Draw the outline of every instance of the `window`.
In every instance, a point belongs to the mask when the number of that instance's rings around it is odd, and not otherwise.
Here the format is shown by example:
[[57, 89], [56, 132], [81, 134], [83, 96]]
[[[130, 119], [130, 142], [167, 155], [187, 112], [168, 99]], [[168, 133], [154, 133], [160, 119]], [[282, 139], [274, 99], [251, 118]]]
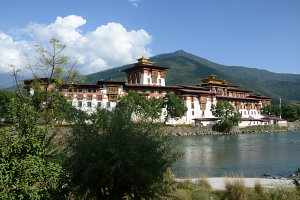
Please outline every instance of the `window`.
[[78, 92], [82, 92], [82, 89], [78, 89]]
[[118, 95], [109, 95], [109, 101], [117, 101], [118, 99]]
[[107, 108], [110, 108], [110, 102], [108, 100], [106, 107], [107, 105]]
[[202, 113], [203, 117], [205, 113], [203, 110]]
[[93, 89], [93, 92], [97, 92], [97, 89]]
[[98, 102], [97, 105], [99, 107], [101, 107], [101, 102]]
[[89, 94], [91, 92], [93, 91], [90, 89], [88, 89]]
[[78, 107], [82, 107], [82, 101], [78, 101]]
[[148, 78], [148, 84], [150, 84], [150, 78]]
[[87, 107], [91, 107], [92, 103], [91, 105], [91, 102], [87, 102]]
[[83, 100], [83, 95], [77, 95], [77, 100]]
[[246, 115], [246, 111], [244, 111], [245, 116]]
[[159, 79], [159, 85], [161, 85], [161, 79]]
[[108, 87], [108, 93], [111, 94], [118, 94], [118, 87]]
[[192, 111], [192, 115], [194, 115], [194, 111]]
[[92, 100], [92, 95], [87, 95], [87, 100]]
[[69, 89], [69, 92], [72, 92], [72, 89]]
[[100, 101], [102, 100], [102, 95], [97, 95], [97, 100]]

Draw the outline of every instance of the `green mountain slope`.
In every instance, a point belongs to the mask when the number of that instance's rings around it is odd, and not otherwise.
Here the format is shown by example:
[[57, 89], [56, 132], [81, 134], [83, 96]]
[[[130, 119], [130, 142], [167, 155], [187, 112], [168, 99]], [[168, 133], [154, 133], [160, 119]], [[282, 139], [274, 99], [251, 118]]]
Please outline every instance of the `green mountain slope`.
[[[236, 66], [227, 66], [218, 64], [180, 50], [172, 53], [162, 54], [149, 58], [157, 65], [173, 67], [167, 72], [166, 85], [194, 85], [202, 81], [199, 79], [205, 78], [212, 74], [216, 74], [218, 78], [226, 80], [232, 84], [238, 85], [243, 89], [251, 90], [257, 93], [273, 97], [273, 103], [278, 104], [281, 95], [284, 104], [299, 102], [300, 100], [300, 74], [280, 74], [258, 69]], [[132, 65], [123, 66], [111, 69], [88, 75], [86, 81], [88, 83], [94, 83], [99, 80], [125, 80], [125, 74], [119, 71]]]

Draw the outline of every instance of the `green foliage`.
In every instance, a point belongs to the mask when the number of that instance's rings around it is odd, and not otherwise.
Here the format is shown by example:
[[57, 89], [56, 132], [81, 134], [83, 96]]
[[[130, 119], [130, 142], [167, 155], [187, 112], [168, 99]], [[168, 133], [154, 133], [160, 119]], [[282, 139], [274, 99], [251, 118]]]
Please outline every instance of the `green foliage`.
[[167, 118], [178, 118], [182, 117], [187, 110], [187, 108], [185, 106], [183, 101], [178, 96], [171, 94], [167, 94], [166, 96], [164, 105], [165, 105], [167, 112], [166, 119], [167, 121]]
[[133, 123], [128, 115], [133, 109], [130, 105], [128, 108], [123, 105], [116, 108], [111, 114], [101, 109], [95, 114], [99, 120], [81, 120], [74, 124], [72, 130], [75, 137], [71, 142], [72, 153], [69, 159], [68, 165], [70, 168], [71, 183], [74, 190], [74, 195], [79, 199], [121, 199], [126, 197], [130, 199], [155, 199], [162, 195], [166, 195], [170, 188], [171, 178], [169, 172], [169, 167], [177, 160], [177, 155], [168, 142], [168, 138], [152, 125], [144, 126], [138, 126]]
[[292, 121], [293, 121], [297, 119], [299, 119], [300, 116], [298, 114], [300, 109], [298, 109], [300, 108], [295, 106], [289, 105], [284, 105], [286, 106], [282, 106], [282, 118]]
[[274, 115], [278, 117], [280, 116], [280, 107], [277, 105], [268, 105], [261, 108], [261, 113], [264, 115]]
[[280, 110], [280, 106], [276, 105], [268, 105], [261, 108], [261, 113], [264, 115], [274, 115], [278, 117], [279, 117], [281, 113], [281, 118], [292, 121], [296, 120], [300, 118], [300, 109], [298, 106], [290, 105], [283, 105]]
[[62, 167], [58, 164], [48, 159], [45, 155], [47, 151], [45, 147], [47, 142], [48, 128], [38, 128], [36, 122], [38, 118], [38, 114], [33, 107], [25, 103], [21, 103], [20, 101], [13, 99], [9, 107], [9, 116], [13, 126], [10, 128], [0, 130], [0, 195], [2, 199], [49, 199], [52, 193], [59, 190], [61, 173], [63, 172]]
[[184, 105], [183, 101], [177, 96], [168, 93], [164, 99], [158, 98], [149, 98], [135, 91], [130, 90], [127, 96], [121, 98], [117, 105], [117, 109], [123, 109], [124, 113], [126, 112], [129, 117], [134, 117], [136, 121], [145, 122], [153, 122], [161, 117], [162, 113], [162, 109], [165, 108], [166, 110], [166, 115], [164, 119], [181, 117], [187, 109]]
[[11, 100], [11, 99], [16, 98], [17, 98], [15, 94], [13, 93], [1, 90], [0, 91], [0, 120], [3, 119], [5, 119], [6, 122], [9, 122], [7, 121], [8, 119], [8, 114], [7, 116], [9, 109], [9, 104]]
[[238, 124], [241, 120], [241, 113], [239, 113], [239, 111], [234, 109], [234, 108], [229, 102], [225, 101], [218, 101], [216, 105], [212, 105], [211, 110], [212, 114], [216, 117], [218, 118], [218, 120], [217, 124], [213, 125], [213, 130], [215, 130], [221, 132], [229, 132], [232, 128], [233, 126]]

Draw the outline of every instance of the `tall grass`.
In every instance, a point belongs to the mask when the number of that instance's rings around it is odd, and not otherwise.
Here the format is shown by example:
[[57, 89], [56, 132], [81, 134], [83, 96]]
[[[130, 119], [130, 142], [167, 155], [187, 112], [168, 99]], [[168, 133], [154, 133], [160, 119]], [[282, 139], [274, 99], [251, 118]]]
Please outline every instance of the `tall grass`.
[[225, 183], [225, 199], [230, 200], [247, 200], [248, 198], [248, 194], [247, 189], [245, 185], [245, 182], [243, 177], [237, 177], [239, 178], [235, 178], [230, 181], [231, 180], [226, 180]]

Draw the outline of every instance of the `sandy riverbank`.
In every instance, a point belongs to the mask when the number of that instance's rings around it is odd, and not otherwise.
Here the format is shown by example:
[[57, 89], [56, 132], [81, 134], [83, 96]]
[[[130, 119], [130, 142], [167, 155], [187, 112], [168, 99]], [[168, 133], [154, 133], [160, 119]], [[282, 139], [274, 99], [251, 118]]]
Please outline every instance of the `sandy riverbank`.
[[[283, 180], [277, 179], [259, 178], [242, 178], [244, 180], [246, 187], [254, 187], [257, 180], [264, 188], [284, 187], [295, 187], [293, 183], [293, 180]], [[210, 178], [205, 178], [211, 186], [213, 190], [224, 190], [225, 188], [225, 184], [227, 181], [232, 182], [241, 178], [224, 177], [212, 177]], [[201, 178], [190, 178], [182, 179], [176, 178], [175, 180], [179, 182], [190, 181], [194, 183], [195, 183], [199, 180], [201, 180]]]

